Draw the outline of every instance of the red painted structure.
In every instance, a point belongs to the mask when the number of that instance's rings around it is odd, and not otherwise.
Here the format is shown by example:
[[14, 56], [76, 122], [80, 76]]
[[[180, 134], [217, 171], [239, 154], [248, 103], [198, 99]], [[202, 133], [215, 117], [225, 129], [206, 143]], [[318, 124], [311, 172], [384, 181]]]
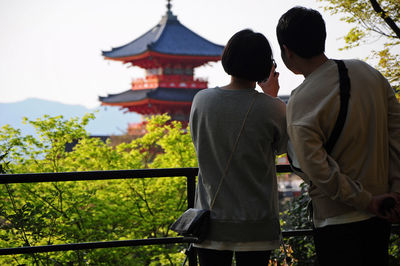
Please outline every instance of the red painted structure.
[[[219, 61], [224, 46], [215, 44], [203, 38], [181, 24], [177, 18], [172, 14], [170, 1], [168, 0], [167, 11], [158, 24], [140, 37], [125, 45], [103, 53], [105, 59], [118, 61], [146, 69], [146, 76], [132, 81], [130, 90], [118, 94], [114, 94], [99, 98], [103, 105], [119, 106], [131, 112], [136, 112], [145, 116], [167, 113], [175, 120], [188, 122], [190, 110], [194, 95], [201, 90], [207, 88], [208, 82], [203, 79], [194, 78], [194, 68], [211, 61]], [[131, 133], [140, 132], [138, 125], [130, 125]]]

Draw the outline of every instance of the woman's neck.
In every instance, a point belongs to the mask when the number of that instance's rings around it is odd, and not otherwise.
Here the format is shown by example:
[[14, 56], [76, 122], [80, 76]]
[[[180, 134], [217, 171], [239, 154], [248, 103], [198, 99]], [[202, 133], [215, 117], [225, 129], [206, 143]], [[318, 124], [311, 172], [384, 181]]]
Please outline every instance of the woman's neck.
[[243, 79], [232, 76], [231, 77], [231, 82], [227, 85], [221, 88], [224, 89], [239, 90], [243, 90], [247, 89], [248, 90], [255, 89], [256, 85], [256, 82]]

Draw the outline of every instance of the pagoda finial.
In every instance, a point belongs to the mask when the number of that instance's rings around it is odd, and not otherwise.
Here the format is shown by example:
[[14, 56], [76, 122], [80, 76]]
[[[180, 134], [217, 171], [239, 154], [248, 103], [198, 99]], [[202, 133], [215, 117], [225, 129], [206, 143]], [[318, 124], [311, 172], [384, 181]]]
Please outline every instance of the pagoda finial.
[[168, 20], [177, 20], [177, 17], [174, 15], [173, 14], [171, 10], [172, 4], [171, 5], [171, 0], [167, 0], [167, 6], [166, 4], [167, 10], [165, 18]]
[[171, 9], [172, 5], [171, 2], [170, 4], [171, 0], [167, 0], [167, 6], [166, 4], [167, 8], [167, 12], [168, 14], [172, 14]]

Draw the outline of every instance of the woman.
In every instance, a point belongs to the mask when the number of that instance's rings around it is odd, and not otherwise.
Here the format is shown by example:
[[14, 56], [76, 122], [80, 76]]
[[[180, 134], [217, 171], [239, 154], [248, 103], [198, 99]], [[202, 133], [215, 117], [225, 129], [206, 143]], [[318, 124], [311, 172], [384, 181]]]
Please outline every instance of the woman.
[[[190, 117], [190, 128], [199, 163], [198, 185], [196, 191], [195, 208], [211, 210], [210, 228], [204, 241], [194, 245], [197, 249], [200, 265], [231, 265], [234, 252], [237, 265], [267, 265], [271, 250], [278, 248], [280, 241], [280, 232], [278, 212], [278, 198], [275, 162], [275, 155], [285, 153], [287, 140], [285, 113], [285, 104], [276, 97], [279, 89], [278, 76], [273, 65], [272, 51], [267, 39], [262, 34], [246, 29], [234, 34], [223, 51], [222, 64], [225, 72], [231, 76], [231, 81], [227, 86], [206, 89], [196, 94], [192, 106]], [[257, 82], [267, 94], [257, 92], [255, 88]]]

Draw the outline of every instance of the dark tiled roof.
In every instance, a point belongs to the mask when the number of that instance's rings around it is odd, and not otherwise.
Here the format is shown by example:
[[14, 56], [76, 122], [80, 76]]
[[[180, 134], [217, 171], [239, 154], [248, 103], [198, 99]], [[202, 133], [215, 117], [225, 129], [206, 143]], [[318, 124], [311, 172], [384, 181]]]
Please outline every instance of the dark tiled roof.
[[137, 102], [146, 99], [151, 99], [167, 101], [174, 102], [192, 102], [193, 98], [197, 92], [198, 92], [202, 89], [195, 89], [173, 88], [156, 88], [158, 89], [135, 90], [128, 90], [124, 92], [117, 94], [112, 94], [105, 97], [99, 97], [99, 100], [105, 104], [110, 103], [116, 103]]
[[152, 51], [165, 54], [199, 56], [221, 56], [224, 46], [215, 44], [205, 39], [192, 31], [180, 23], [176, 16], [175, 16], [170, 12], [167, 13], [157, 25], [141, 36], [128, 44], [115, 48], [110, 51], [103, 51], [103, 56], [111, 58], [122, 58], [141, 54], [147, 51]]
[[[193, 98], [197, 92], [198, 92], [202, 89], [195, 89], [173, 88], [156, 88], [158, 89], [128, 90], [118, 94], [110, 94], [104, 97], [99, 96], [99, 100], [104, 103], [116, 103], [137, 102], [146, 99], [151, 99], [167, 101], [176, 102], [192, 102]], [[287, 104], [290, 95], [278, 95], [279, 98]]]
[[152, 91], [148, 94], [149, 98], [159, 100], [169, 101], [188, 102], [192, 102], [194, 97], [201, 89], [195, 89], [169, 88], [159, 88], [157, 89]]
[[[75, 139], [71, 141], [73, 142], [66, 143], [65, 146], [65, 152], [72, 152], [74, 147], [78, 144], [80, 140], [79, 139]], [[107, 139], [111, 138], [109, 137], [111, 136], [101, 135], [90, 135], [90, 138], [96, 138], [100, 139], [103, 143], [106, 143]]]
[[134, 102], [142, 100], [147, 98], [147, 94], [151, 91], [151, 89], [137, 90], [132, 90], [130, 89], [128, 90], [118, 94], [110, 94], [104, 97], [100, 96], [99, 100], [104, 103], [115, 103], [130, 102]]

